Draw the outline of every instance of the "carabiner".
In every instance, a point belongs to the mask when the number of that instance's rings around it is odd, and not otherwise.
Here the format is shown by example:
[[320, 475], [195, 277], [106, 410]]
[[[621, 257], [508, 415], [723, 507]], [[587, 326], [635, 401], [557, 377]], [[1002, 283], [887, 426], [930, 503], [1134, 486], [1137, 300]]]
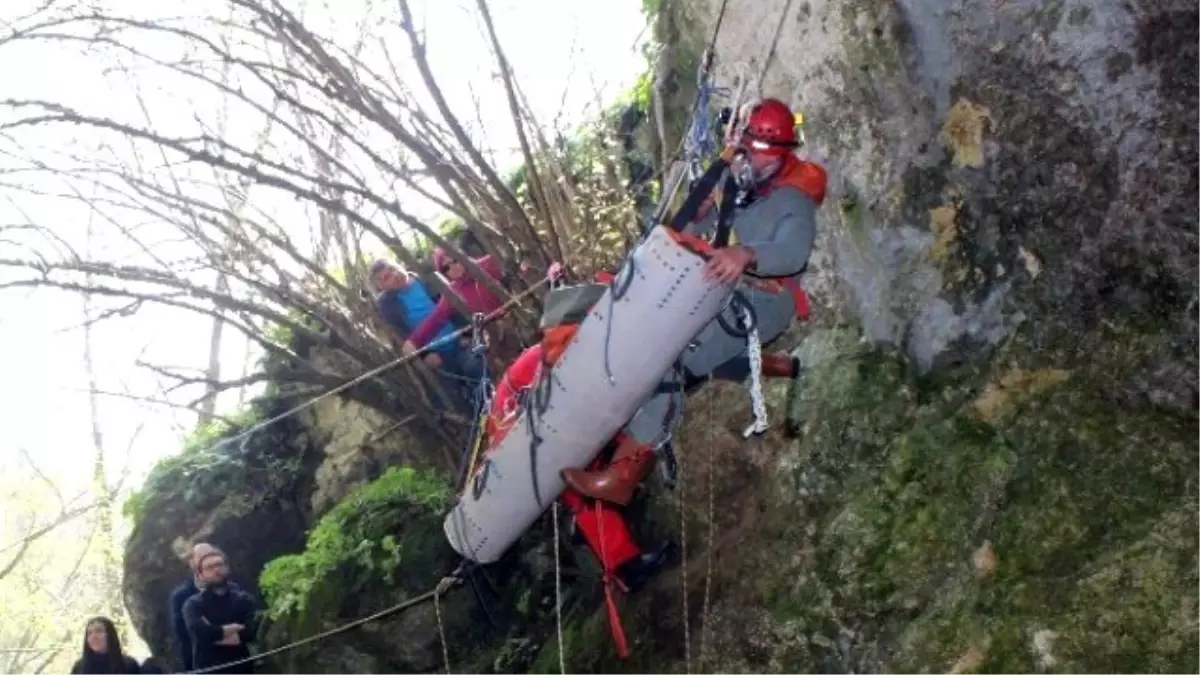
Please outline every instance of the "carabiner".
[[487, 346], [487, 337], [484, 331], [484, 314], [476, 312], [472, 315], [471, 332], [471, 348], [473, 352], [478, 352]]

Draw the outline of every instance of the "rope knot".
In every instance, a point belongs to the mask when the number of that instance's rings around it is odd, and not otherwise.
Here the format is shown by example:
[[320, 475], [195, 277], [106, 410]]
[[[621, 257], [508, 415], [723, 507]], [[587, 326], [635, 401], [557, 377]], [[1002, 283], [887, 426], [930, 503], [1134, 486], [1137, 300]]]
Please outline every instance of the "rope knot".
[[457, 585], [462, 583], [462, 579], [455, 576], [446, 576], [440, 580], [435, 589], [435, 594], [439, 596], [444, 594]]

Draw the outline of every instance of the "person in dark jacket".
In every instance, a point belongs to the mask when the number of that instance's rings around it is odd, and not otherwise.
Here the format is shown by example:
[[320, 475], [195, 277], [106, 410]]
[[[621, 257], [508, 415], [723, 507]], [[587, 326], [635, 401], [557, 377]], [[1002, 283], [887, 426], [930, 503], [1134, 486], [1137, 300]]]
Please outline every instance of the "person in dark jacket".
[[251, 656], [248, 645], [255, 640], [257, 629], [257, 608], [254, 600], [248, 593], [228, 582], [228, 568], [224, 554], [215, 548], [197, 559], [198, 576], [204, 587], [199, 593], [189, 598], [183, 605], [183, 617], [191, 638], [193, 653], [193, 668], [215, 673], [254, 673], [253, 662], [235, 663]]
[[170, 597], [169, 614], [177, 652], [183, 671], [189, 671], [193, 669], [192, 656], [193, 652], [191, 638], [183, 619], [182, 609], [185, 602], [191, 597], [199, 593], [203, 586], [203, 582], [199, 580], [197, 562], [200, 557], [214, 550], [214, 546], [204, 542], [196, 542], [189, 552], [187, 563], [192, 574], [188, 579], [174, 589]]
[[112, 621], [105, 617], [93, 617], [86, 624], [82, 657], [74, 665], [71, 671], [72, 675], [141, 673], [136, 660], [123, 654], [118, 634]]

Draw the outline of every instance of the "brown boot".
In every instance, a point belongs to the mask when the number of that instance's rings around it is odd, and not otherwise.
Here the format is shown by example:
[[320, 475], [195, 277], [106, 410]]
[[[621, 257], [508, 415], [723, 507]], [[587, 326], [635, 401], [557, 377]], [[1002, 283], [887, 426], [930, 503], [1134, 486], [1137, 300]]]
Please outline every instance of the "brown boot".
[[761, 367], [762, 375], [766, 377], [788, 378], [792, 378], [796, 376], [798, 371], [798, 361], [786, 352], [775, 352], [761, 354]]
[[651, 471], [655, 462], [655, 455], [649, 447], [637, 443], [630, 437], [626, 436], [621, 441], [614, 453], [613, 459], [605, 469], [592, 471], [570, 468], [562, 471], [562, 477], [571, 488], [588, 497], [624, 506], [630, 502], [637, 486]]

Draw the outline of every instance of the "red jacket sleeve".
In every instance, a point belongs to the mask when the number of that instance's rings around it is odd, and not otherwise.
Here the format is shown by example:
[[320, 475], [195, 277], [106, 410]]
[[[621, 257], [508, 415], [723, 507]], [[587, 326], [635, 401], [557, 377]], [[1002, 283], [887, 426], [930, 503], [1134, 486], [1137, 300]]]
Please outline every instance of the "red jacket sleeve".
[[475, 264], [479, 266], [488, 274], [498, 281], [502, 279], [503, 273], [500, 263], [495, 257], [489, 254], [474, 260]]
[[453, 310], [450, 302], [443, 296], [438, 302], [434, 309], [418, 326], [412, 333], [409, 338], [415, 347], [422, 348], [431, 340], [451, 317]]

